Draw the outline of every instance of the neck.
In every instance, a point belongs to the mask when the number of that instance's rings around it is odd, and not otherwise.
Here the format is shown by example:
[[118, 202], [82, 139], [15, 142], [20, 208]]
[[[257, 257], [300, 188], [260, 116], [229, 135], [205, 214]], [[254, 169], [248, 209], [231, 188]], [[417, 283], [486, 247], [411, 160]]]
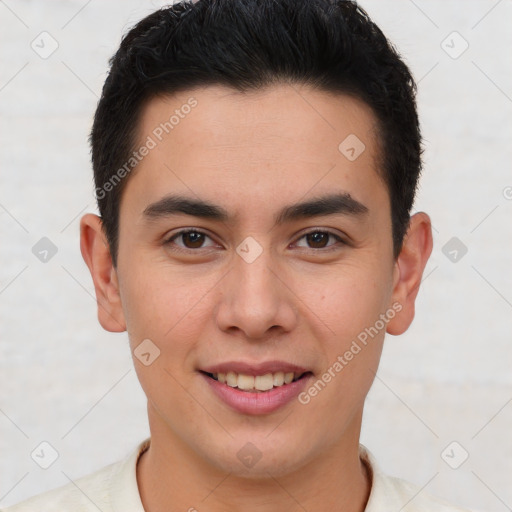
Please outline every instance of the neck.
[[166, 426], [152, 422], [150, 413], [151, 439], [150, 448], [140, 456], [137, 468], [137, 480], [142, 502], [146, 512], [176, 512], [180, 511], [199, 512], [223, 512], [227, 510], [234, 512], [280, 512], [284, 510], [291, 512], [319, 512], [325, 510], [352, 512], [364, 512], [371, 489], [371, 475], [359, 456], [360, 415], [336, 444], [292, 472], [285, 474], [267, 472], [265, 477], [251, 478], [238, 475], [231, 471], [226, 471], [205, 461]]

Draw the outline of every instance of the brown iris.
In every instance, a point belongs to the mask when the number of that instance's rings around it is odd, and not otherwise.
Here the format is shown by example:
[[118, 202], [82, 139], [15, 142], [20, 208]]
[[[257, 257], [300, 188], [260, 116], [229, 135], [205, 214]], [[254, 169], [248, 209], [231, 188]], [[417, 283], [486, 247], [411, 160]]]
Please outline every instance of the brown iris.
[[190, 232], [184, 233], [180, 236], [182, 236], [184, 245], [188, 248], [200, 248], [204, 242], [205, 234], [198, 232], [192, 231]]
[[327, 243], [329, 239], [329, 234], [322, 232], [314, 232], [306, 235], [307, 240], [309, 245], [314, 248], [321, 248], [326, 247]]

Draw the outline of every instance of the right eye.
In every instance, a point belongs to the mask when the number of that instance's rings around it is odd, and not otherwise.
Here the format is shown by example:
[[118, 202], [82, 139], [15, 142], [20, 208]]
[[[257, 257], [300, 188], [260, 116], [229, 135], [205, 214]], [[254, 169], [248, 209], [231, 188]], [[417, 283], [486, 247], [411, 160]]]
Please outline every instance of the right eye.
[[[170, 247], [172, 251], [176, 247], [180, 250], [191, 251], [208, 247], [215, 247], [215, 244], [211, 238], [205, 233], [196, 229], [185, 229], [174, 234], [164, 242], [164, 245]], [[207, 238], [213, 243], [206, 246], [203, 245]], [[177, 243], [178, 239], [181, 243]]]

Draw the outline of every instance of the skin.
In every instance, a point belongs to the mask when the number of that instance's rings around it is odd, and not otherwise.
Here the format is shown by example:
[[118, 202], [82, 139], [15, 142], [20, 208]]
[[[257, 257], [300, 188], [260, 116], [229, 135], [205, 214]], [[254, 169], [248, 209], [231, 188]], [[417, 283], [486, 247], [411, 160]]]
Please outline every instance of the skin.
[[[364, 511], [372, 483], [357, 453], [364, 402], [378, 367], [385, 333], [402, 334], [410, 325], [421, 277], [432, 248], [431, 221], [425, 213], [413, 215], [400, 256], [393, 258], [389, 194], [376, 166], [379, 157], [374, 115], [367, 105], [353, 98], [284, 84], [244, 94], [219, 86], [191, 90], [177, 95], [152, 99], [144, 109], [139, 128], [139, 143], [193, 95], [198, 105], [141, 161], [128, 180], [121, 200], [118, 263], [114, 269], [99, 217], [88, 213], [81, 219], [81, 250], [95, 284], [100, 324], [108, 331], [128, 331], [132, 351], [147, 337], [162, 351], [149, 367], [134, 358], [137, 374], [148, 400], [151, 446], [137, 464], [137, 481], [146, 512], [189, 510], [192, 506], [201, 511], [316, 511], [327, 510]], [[395, 303], [402, 309], [306, 406], [295, 400], [274, 412], [260, 416], [237, 413], [214, 396], [197, 369], [228, 360], [258, 361], [281, 359], [310, 369], [317, 380], [347, 350], [360, 332], [371, 326]], [[365, 214], [345, 213], [302, 218], [274, 226], [274, 217], [283, 207], [335, 192], [347, 194], [368, 208]], [[209, 201], [225, 208], [231, 216], [224, 222], [184, 214], [147, 218], [143, 210], [170, 193]], [[349, 161], [337, 148], [349, 134], [356, 134], [367, 148], [355, 161]], [[263, 253], [249, 264], [235, 250], [248, 235], [258, 241]], [[236, 454], [247, 442], [253, 443], [263, 456], [251, 469], [243, 466]], [[164, 243], [181, 229], [193, 227], [207, 234], [202, 245], [183, 236]], [[345, 243], [320, 235], [321, 244], [303, 235], [314, 228], [341, 236]]]

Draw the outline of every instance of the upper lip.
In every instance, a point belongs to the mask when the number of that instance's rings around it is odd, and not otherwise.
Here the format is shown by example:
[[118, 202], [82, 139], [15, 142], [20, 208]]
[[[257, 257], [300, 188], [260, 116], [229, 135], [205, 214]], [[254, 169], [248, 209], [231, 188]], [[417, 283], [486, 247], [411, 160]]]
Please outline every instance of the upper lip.
[[234, 372], [234, 373], [255, 376], [259, 376], [270, 373], [282, 372], [287, 373], [292, 372], [296, 374], [301, 374], [310, 371], [310, 370], [288, 362], [276, 360], [271, 361], [259, 362], [228, 361], [206, 367], [200, 368], [201, 371], [212, 374]]

